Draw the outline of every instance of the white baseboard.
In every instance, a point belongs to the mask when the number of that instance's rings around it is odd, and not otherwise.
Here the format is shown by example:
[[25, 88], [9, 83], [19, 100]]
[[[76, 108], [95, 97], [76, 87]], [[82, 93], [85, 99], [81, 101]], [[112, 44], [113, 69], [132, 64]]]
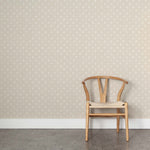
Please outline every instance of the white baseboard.
[[[0, 129], [84, 129], [85, 127], [85, 119], [0, 119]], [[90, 122], [90, 128], [95, 129], [116, 129], [116, 119], [106, 119], [99, 118], [95, 119], [91, 119]], [[129, 119], [129, 129], [150, 129], [150, 119]], [[124, 119], [121, 119], [120, 122], [120, 128], [123, 129], [125, 128], [125, 124]]]

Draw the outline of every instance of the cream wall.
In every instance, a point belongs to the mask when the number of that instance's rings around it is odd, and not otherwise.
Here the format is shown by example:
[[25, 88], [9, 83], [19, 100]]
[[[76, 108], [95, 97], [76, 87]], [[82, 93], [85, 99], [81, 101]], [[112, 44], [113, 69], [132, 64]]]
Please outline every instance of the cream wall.
[[[85, 97], [81, 82], [85, 77], [93, 75], [111, 75], [121, 77], [129, 81], [129, 85], [127, 86], [124, 98], [129, 104], [129, 114], [130, 118], [150, 118], [150, 65], [150, 0], [58, 0], [6, 0], [0, 0], [0, 118], [84, 118], [85, 114]], [[114, 96], [114, 89], [119, 87], [117, 83], [113, 89], [112, 83], [110, 86], [113, 90], [110, 93]], [[96, 94], [91, 96], [98, 100]], [[95, 92], [97, 84], [93, 83], [92, 86], [95, 84]]]

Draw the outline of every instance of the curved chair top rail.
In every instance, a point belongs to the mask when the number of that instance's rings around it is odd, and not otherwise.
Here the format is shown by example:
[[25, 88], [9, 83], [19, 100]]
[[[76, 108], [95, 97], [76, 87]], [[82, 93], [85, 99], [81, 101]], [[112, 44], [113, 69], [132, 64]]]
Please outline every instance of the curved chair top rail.
[[127, 85], [128, 83], [129, 82], [123, 79], [118, 77], [108, 76], [90, 76], [92, 77], [87, 77], [87, 78], [83, 80], [83, 83], [88, 80], [93, 79], [110, 79], [119, 80], [125, 82]]

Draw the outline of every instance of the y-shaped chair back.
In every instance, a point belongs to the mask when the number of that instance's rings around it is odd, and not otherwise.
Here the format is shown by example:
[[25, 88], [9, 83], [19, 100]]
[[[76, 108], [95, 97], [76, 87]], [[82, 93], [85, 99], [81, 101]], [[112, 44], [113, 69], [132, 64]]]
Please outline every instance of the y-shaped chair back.
[[[85, 91], [86, 96], [86, 100], [89, 101], [90, 99], [89, 93], [87, 88], [85, 84], [85, 81], [93, 79], [97, 79], [99, 88], [100, 98], [100, 102], [102, 103], [106, 103], [107, 90], [108, 84], [108, 80], [111, 79], [118, 80], [123, 82], [122, 86], [119, 91], [118, 93], [117, 100], [118, 101], [120, 101], [121, 95], [124, 89], [126, 83], [127, 84], [129, 83], [123, 79], [117, 77], [109, 76], [91, 76], [93, 77], [89, 77], [85, 79], [82, 83]], [[102, 86], [101, 79], [105, 79], [105, 83], [104, 90], [101, 89], [103, 89]]]

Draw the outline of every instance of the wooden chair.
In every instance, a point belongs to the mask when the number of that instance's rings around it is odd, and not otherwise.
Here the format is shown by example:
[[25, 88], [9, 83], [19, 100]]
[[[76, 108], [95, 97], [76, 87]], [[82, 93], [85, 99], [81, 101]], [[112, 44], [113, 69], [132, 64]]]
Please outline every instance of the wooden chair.
[[[86, 128], [85, 141], [88, 141], [88, 135], [89, 121], [89, 117], [116, 117], [117, 119], [117, 131], [119, 134], [119, 129], [120, 117], [124, 117], [125, 118], [126, 134], [126, 141], [130, 140], [129, 139], [128, 128], [128, 103], [126, 102], [122, 102], [120, 101], [121, 95], [124, 89], [126, 83], [127, 85], [128, 83], [128, 82], [122, 79], [117, 77], [107, 76], [93, 76], [85, 79], [82, 83], [85, 91], [86, 97]], [[118, 93], [117, 100], [117, 102], [111, 103], [106, 102], [107, 90], [108, 81], [109, 79], [113, 79], [122, 81], [123, 83], [123, 84], [121, 88]], [[100, 101], [99, 103], [93, 102], [90, 101], [90, 98], [88, 90], [86, 86], [85, 81], [89, 80], [92, 79], [97, 79], [99, 88], [100, 96]], [[90, 113], [89, 109], [93, 109], [91, 108], [113, 108], [117, 110], [117, 113]], [[102, 90], [102, 86], [101, 79], [105, 79], [105, 84], [103, 92]], [[121, 113], [120, 110], [121, 109], [125, 109], [125, 113]]]

